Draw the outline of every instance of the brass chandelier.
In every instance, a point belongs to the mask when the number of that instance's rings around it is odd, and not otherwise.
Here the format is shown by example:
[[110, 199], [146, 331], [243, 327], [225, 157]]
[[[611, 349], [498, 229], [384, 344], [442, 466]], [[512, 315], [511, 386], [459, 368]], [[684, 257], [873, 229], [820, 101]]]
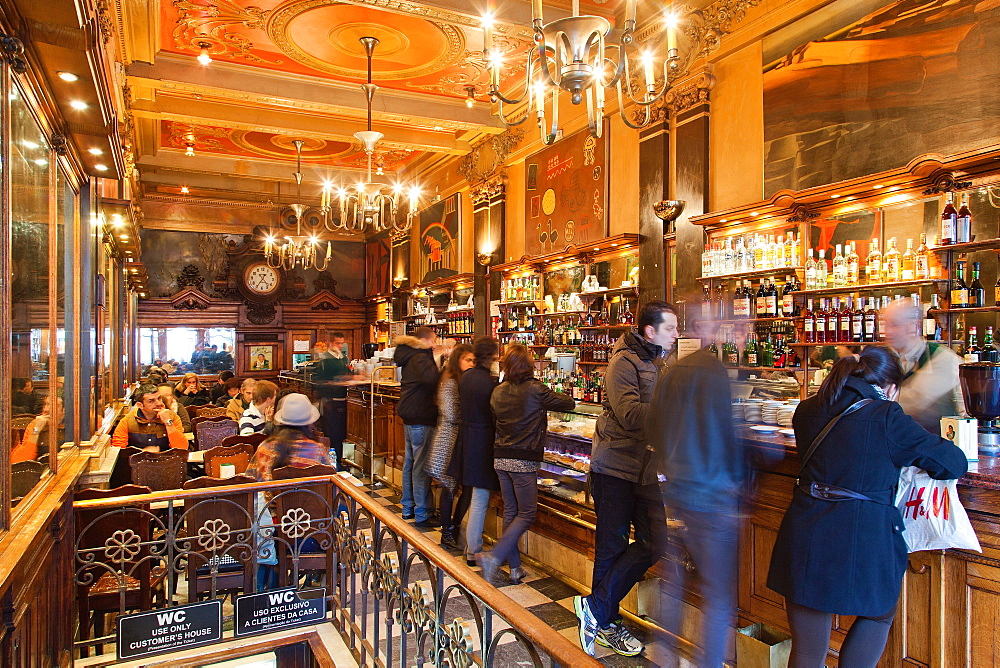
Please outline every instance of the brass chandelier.
[[322, 240], [315, 235], [306, 235], [302, 233], [302, 219], [306, 207], [301, 204], [301, 184], [303, 175], [301, 167], [301, 154], [304, 141], [299, 138], [292, 142], [296, 149], [296, 157], [297, 167], [294, 175], [296, 182], [296, 203], [290, 206], [295, 213], [296, 235], [286, 235], [282, 244], [273, 234], [266, 237], [264, 244], [264, 254], [269, 266], [289, 270], [298, 266], [304, 269], [315, 269], [323, 272], [328, 266], [331, 253], [331, 242], [327, 241], [325, 256], [320, 260]]
[[[580, 14], [579, 0], [572, 0], [572, 16], [544, 23], [542, 0], [532, 0], [532, 29], [536, 46], [527, 52], [524, 89], [519, 98], [502, 94], [499, 87], [503, 64], [502, 52], [494, 47], [492, 38], [493, 20], [491, 16], [483, 17], [484, 55], [490, 75], [489, 93], [491, 101], [498, 104], [497, 115], [508, 126], [520, 125], [534, 112], [543, 142], [549, 146], [561, 137], [558, 114], [558, 98], [561, 91], [569, 92], [571, 104], [577, 105], [586, 100], [588, 124], [591, 135], [599, 139], [602, 134], [606, 89], [615, 89], [621, 118], [630, 127], [641, 130], [653, 121], [652, 107], [667, 91], [679, 68], [675, 18], [670, 14], [665, 17], [667, 32], [667, 54], [662, 64], [662, 81], [657, 86], [657, 73], [653, 53], [649, 50], [639, 53], [633, 45], [636, 16], [637, 0], [626, 0], [624, 26], [617, 41], [611, 40], [612, 26], [605, 17]], [[525, 115], [515, 120], [505, 116], [504, 105], [519, 105], [526, 103]], [[626, 113], [626, 100], [644, 112], [633, 121]], [[550, 123], [546, 113], [547, 99], [551, 109]], [[644, 85], [633, 84], [641, 76]]]

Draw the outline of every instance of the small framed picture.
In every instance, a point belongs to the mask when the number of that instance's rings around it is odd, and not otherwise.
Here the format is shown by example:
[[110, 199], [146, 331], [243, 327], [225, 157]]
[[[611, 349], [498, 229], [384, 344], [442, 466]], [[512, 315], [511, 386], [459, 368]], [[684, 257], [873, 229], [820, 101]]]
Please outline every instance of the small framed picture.
[[252, 371], [270, 371], [274, 369], [274, 345], [252, 345], [248, 347], [248, 353], [247, 368]]

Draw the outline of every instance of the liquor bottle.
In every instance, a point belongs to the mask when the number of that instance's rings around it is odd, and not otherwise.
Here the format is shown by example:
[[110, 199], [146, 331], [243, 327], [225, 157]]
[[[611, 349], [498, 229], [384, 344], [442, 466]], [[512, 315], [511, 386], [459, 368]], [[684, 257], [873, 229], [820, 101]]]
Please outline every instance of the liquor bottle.
[[870, 251], [866, 259], [865, 274], [866, 284], [875, 284], [883, 282], [882, 277], [882, 265], [883, 257], [879, 250], [879, 243], [877, 238], [873, 238]]
[[962, 202], [957, 214], [956, 223], [956, 243], [967, 243], [971, 241], [972, 214], [968, 206], [968, 195], [963, 193]]
[[776, 256], [776, 246], [775, 235], [771, 234], [765, 243], [764, 256], [764, 262], [763, 269], [771, 269], [775, 268]]
[[860, 259], [856, 251], [854, 242], [848, 243], [848, 253], [846, 258], [847, 270], [847, 274], [846, 281], [848, 286], [855, 286], [859, 284], [860, 274]]
[[992, 362], [996, 363], [996, 362], [1000, 361], [1000, 352], [995, 346], [993, 336], [993, 326], [987, 326], [982, 349], [980, 356], [981, 361]]
[[774, 368], [784, 368], [786, 364], [787, 353], [786, 352], [786, 347], [782, 335], [776, 335], [772, 356], [772, 362], [770, 366]]
[[740, 354], [734, 339], [730, 336], [727, 336], [727, 349], [725, 361], [730, 366], [738, 366]]
[[819, 249], [818, 253], [819, 257], [817, 261], [816, 284], [816, 288], [823, 289], [829, 287], [828, 283], [829, 279], [829, 267], [825, 257], [826, 249]]
[[816, 341], [815, 332], [815, 315], [813, 311], [813, 307], [814, 303], [812, 298], [807, 299], [807, 306], [803, 314], [803, 319], [804, 339], [806, 343], [813, 343]]
[[930, 270], [929, 265], [930, 259], [929, 254], [929, 250], [926, 244], [926, 233], [920, 233], [920, 244], [915, 253], [915, 276], [916, 280], [927, 280], [930, 276]]
[[972, 281], [969, 287], [969, 307], [985, 307], [985, 290], [979, 278], [980, 272], [980, 262], [974, 262], [972, 272]]
[[745, 283], [738, 282], [736, 290], [734, 294], [733, 303], [733, 315], [734, 319], [742, 319], [750, 317], [750, 299], [746, 291], [748, 290]]
[[972, 363], [980, 361], [980, 350], [977, 343], [977, 328], [974, 326], [970, 327], [964, 357], [965, 363]]
[[765, 315], [763, 316], [769, 318], [778, 317], [778, 293], [773, 279], [772, 279], [765, 295]]
[[969, 290], [964, 280], [964, 273], [965, 261], [956, 261], [956, 276], [951, 286], [950, 307], [952, 309], [965, 308], [969, 306], [969, 298], [970, 300]]
[[910, 281], [915, 280], [916, 274], [916, 259], [913, 247], [913, 239], [907, 239], [907, 246], [901, 257], [900, 268], [900, 276], [902, 281]]
[[877, 312], [875, 306], [875, 298], [869, 296], [866, 308], [863, 315], [863, 341], [869, 342], [873, 342], [877, 340]]
[[839, 328], [838, 341], [844, 342], [852, 340], [852, 322], [854, 311], [852, 307], [853, 300], [850, 296], [841, 300], [841, 307], [838, 320]]
[[947, 245], [955, 243], [958, 213], [954, 206], [953, 198], [953, 194], [948, 192], [946, 204], [941, 215], [941, 224], [940, 241], [941, 245]]
[[937, 292], [933, 292], [930, 306], [924, 311], [922, 332], [924, 337], [929, 340], [938, 340], [940, 337], [940, 328], [935, 317], [931, 312], [940, 309], [939, 296]]
[[789, 235], [791, 239], [790, 245], [791, 257], [791, 267], [798, 267], [802, 265], [801, 254], [801, 243], [796, 233], [793, 232]]
[[758, 360], [757, 345], [752, 332], [748, 334], [745, 344], [743, 356], [744, 366], [751, 367], [758, 367]]
[[716, 296], [714, 317], [721, 320], [727, 318], [727, 310], [726, 287], [725, 282], [720, 281], [715, 290]]
[[876, 340], [880, 341], [884, 341], [886, 337], [885, 318], [885, 310], [888, 306], [889, 302], [889, 298], [887, 296], [883, 296], [877, 313], [876, 332]]
[[817, 287], [816, 283], [817, 265], [813, 255], [813, 248], [808, 248], [806, 252], [807, 256], [804, 269], [805, 281], [805, 290], [811, 290]]
[[850, 319], [851, 327], [850, 336], [850, 340], [856, 342], [860, 342], [864, 341], [864, 300], [858, 297], [853, 300], [854, 304]]
[[788, 317], [794, 317], [795, 305], [794, 293], [796, 290], [795, 276], [787, 276], [785, 282], [782, 292], [781, 307], [781, 315]]
[[782, 268], [786, 267], [786, 257], [785, 240], [783, 235], [779, 235], [775, 243], [775, 259], [774, 268]]
[[843, 254], [841, 244], [837, 244], [835, 254], [833, 261], [833, 287], [839, 288], [847, 285], [847, 270], [846, 259]]
[[765, 282], [762, 278], [758, 291], [756, 293], [755, 306], [756, 304], [755, 315], [756, 318], [761, 318], [765, 317], [766, 309], [766, 291]]
[[826, 327], [827, 317], [826, 300], [821, 297], [819, 304], [819, 309], [815, 311], [813, 316], [814, 330], [814, 341], [817, 343], [824, 343], [826, 340]]
[[900, 254], [896, 247], [896, 237], [889, 238], [889, 245], [883, 259], [884, 265], [883, 282], [896, 282], [900, 281]]

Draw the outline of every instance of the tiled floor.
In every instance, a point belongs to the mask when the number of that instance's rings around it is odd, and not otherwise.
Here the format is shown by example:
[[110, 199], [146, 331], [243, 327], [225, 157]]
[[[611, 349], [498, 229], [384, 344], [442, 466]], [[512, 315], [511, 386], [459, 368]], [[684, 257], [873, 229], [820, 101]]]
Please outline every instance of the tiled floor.
[[[578, 643], [577, 619], [573, 610], [573, 598], [578, 592], [558, 579], [525, 564], [528, 575], [519, 585], [511, 584], [507, 579], [506, 569], [502, 569], [495, 584], [511, 598], [529, 610], [556, 630]], [[639, 628], [629, 627], [633, 634], [647, 646], [642, 655], [634, 657], [619, 656], [606, 647], [596, 646], [596, 655], [602, 664], [619, 668], [684, 668], [691, 665], [688, 661], [678, 657], [664, 644]], [[397, 514], [402, 514], [399, 498], [391, 489], [380, 488], [373, 492], [373, 496]], [[496, 665], [503, 666], [531, 665], [522, 663], [521, 651], [516, 646], [505, 647]], [[421, 530], [436, 542], [440, 542], [440, 531], [436, 529]], [[456, 559], [463, 559], [461, 550], [455, 553]], [[462, 616], [449, 610], [449, 615]]]

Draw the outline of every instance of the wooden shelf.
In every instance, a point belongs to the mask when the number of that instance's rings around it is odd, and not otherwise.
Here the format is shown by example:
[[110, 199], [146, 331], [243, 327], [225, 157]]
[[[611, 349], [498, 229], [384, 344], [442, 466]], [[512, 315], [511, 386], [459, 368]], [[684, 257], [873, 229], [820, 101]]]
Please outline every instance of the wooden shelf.
[[807, 371], [807, 369], [800, 367], [780, 367], [776, 368], [774, 367], [754, 366], [756, 367], [739, 365], [739, 366], [724, 365], [723, 366], [728, 369], [743, 371], [774, 371], [799, 373]]
[[579, 365], [588, 365], [601, 366], [605, 366], [610, 362], [604, 362], [584, 361], [577, 361], [576, 363]]
[[770, 269], [754, 270], [754, 271], [698, 277], [697, 280], [701, 281], [750, 279], [763, 277], [774, 276], [791, 273], [793, 274], [804, 273], [804, 267], [800, 266], [798, 267], [790, 267]]
[[580, 260], [585, 259], [595, 260], [604, 257], [627, 251], [638, 250], [639, 240], [639, 235], [635, 233], [624, 233], [612, 237], [608, 237], [581, 245], [568, 245], [562, 250], [536, 256], [524, 256], [520, 259], [492, 266], [489, 270], [504, 273], [512, 273], [524, 271], [528, 268], [545, 268], [565, 263], [574, 259]]
[[947, 283], [948, 279], [926, 279], [873, 284], [858, 285], [835, 288], [831, 287], [796, 291], [791, 294], [804, 296], [817, 295], [827, 295], [848, 294], [856, 292], [867, 292], [884, 291], [908, 287], [916, 287], [943, 283]]
[[940, 246], [929, 249], [933, 252], [941, 254], [946, 253], [965, 253], [986, 250], [1000, 250], [1000, 238], [993, 238], [980, 241], [976, 241], [960, 244], [953, 244], [945, 246]]
[[992, 306], [960, 308], [953, 309], [949, 308], [939, 309], [931, 309], [928, 311], [930, 314], [969, 313], [996, 312], [1000, 312], [1000, 305], [996, 305]]
[[535, 318], [544, 317], [552, 317], [575, 316], [581, 316], [586, 315], [593, 312], [589, 311], [569, 311], [565, 312], [560, 312], [538, 313], [529, 316]]
[[608, 296], [616, 296], [628, 293], [637, 294], [638, 286], [611, 288], [604, 290], [589, 292], [582, 292], [577, 294], [581, 298], [592, 298]]
[[634, 325], [609, 325], [605, 326], [581, 326], [577, 328], [582, 331], [605, 330], [627, 330], [631, 329]]
[[501, 302], [497, 305], [500, 307], [507, 307], [530, 306], [536, 306], [540, 304], [545, 304], [543, 299], [538, 300], [527, 300], [519, 301]]
[[723, 325], [747, 323], [767, 323], [784, 321], [785, 322], [800, 321], [804, 320], [804, 316], [789, 316], [785, 317], [751, 318], [716, 320], [712, 321]]
[[870, 345], [877, 346], [889, 345], [884, 341], [842, 341], [840, 342], [811, 342], [813, 343], [801, 342], [788, 343], [784, 344], [794, 347], [800, 347], [807, 348], [812, 347], [835, 346], [841, 345], [846, 346], [866, 346]]

